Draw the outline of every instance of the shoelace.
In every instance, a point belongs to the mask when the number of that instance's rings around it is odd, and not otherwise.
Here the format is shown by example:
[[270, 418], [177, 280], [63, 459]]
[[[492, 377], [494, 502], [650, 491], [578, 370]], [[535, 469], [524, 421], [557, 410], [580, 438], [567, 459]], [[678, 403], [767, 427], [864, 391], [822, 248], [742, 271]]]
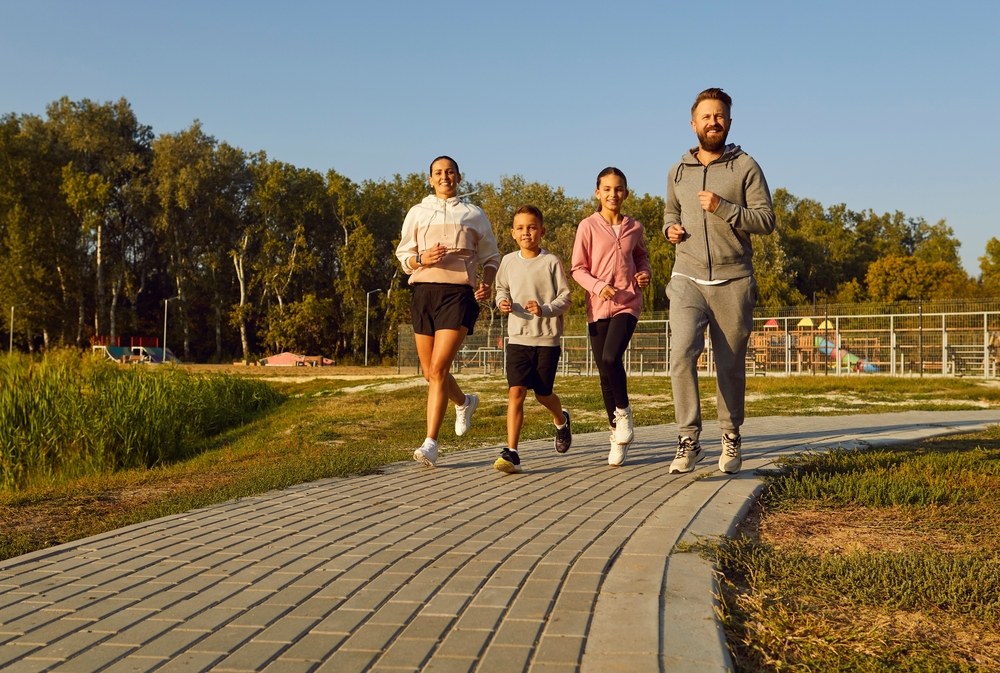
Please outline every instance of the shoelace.
[[727, 457], [734, 458], [738, 457], [741, 445], [741, 437], [737, 436], [734, 440], [724, 434], [722, 440], [724, 453]]
[[694, 442], [691, 438], [681, 437], [679, 441], [676, 458], [681, 459], [685, 458], [688, 452], [695, 450], [696, 447]]

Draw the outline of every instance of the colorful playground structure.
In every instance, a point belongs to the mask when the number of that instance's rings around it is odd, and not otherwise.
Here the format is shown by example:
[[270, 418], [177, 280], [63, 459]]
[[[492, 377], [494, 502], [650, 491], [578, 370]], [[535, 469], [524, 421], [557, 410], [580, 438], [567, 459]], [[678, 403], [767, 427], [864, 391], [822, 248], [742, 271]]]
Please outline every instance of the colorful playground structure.
[[[793, 332], [779, 332], [780, 326], [776, 319], [768, 319], [763, 326], [763, 332], [755, 332], [752, 336], [750, 345], [751, 353], [756, 359], [758, 353], [764, 356], [756, 363], [766, 371], [775, 362], [785, 362], [786, 349], [794, 353], [793, 369], [797, 372], [822, 370], [826, 368], [859, 373], [879, 373], [880, 367], [867, 357], [858, 355], [844, 347], [843, 341], [839, 346], [829, 338], [839, 332], [833, 322], [824, 319], [818, 326], [808, 316], [798, 321]], [[849, 342], [856, 342], [859, 348], [869, 353], [878, 353], [881, 347], [879, 338], [862, 337], [848, 339]]]
[[92, 350], [97, 353], [104, 353], [109, 359], [122, 364], [146, 364], [181, 363], [168, 347], [165, 353], [156, 337], [130, 337], [128, 346], [121, 346], [122, 337], [116, 337], [112, 346], [109, 337], [95, 337], [92, 343]]

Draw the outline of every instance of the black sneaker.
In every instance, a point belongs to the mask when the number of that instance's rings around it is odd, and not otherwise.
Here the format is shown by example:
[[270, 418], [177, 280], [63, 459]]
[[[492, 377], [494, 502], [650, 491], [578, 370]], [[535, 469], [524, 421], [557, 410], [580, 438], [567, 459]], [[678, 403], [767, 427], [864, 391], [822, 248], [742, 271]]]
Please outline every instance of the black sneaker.
[[565, 427], [561, 429], [557, 428], [554, 443], [555, 450], [559, 453], [565, 453], [570, 449], [572, 442], [571, 420], [569, 410], [562, 409], [565, 419]]
[[500, 457], [494, 462], [494, 469], [510, 474], [521, 473], [520, 461], [518, 453], [509, 449], [504, 449], [501, 453]]

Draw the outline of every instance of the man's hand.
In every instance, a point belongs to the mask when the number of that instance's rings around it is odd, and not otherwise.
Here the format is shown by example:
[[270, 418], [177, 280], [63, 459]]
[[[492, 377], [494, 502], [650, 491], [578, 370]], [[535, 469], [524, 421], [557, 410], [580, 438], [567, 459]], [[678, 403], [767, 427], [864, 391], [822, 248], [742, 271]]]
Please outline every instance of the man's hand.
[[541, 306], [534, 300], [530, 300], [524, 305], [525, 310], [534, 315], [540, 318], [543, 314]]
[[635, 274], [635, 278], [640, 288], [645, 288], [650, 284], [651, 278], [649, 273], [642, 271]]
[[704, 191], [699, 191], [698, 195], [702, 208], [706, 211], [714, 213], [721, 202], [721, 198], [716, 194], [712, 192], [702, 190]]
[[609, 284], [604, 287], [599, 294], [600, 298], [606, 301], [611, 300], [615, 295], [617, 291], [613, 286]]
[[507, 299], [502, 299], [497, 304], [500, 309], [503, 313], [512, 313], [512, 306], [511, 302]]
[[480, 283], [474, 293], [475, 298], [479, 301], [483, 301], [489, 298], [491, 294], [491, 285], [484, 283]]
[[686, 231], [681, 224], [671, 224], [666, 233], [669, 242], [676, 245], [684, 239], [686, 235]]

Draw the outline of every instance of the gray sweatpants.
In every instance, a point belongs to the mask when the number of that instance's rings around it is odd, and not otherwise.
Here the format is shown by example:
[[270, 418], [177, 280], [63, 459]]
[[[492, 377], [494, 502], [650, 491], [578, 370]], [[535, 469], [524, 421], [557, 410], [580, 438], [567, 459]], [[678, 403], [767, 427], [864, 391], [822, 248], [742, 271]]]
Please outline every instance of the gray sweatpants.
[[701, 285], [688, 278], [673, 276], [665, 290], [669, 299], [669, 323], [671, 335], [671, 378], [679, 435], [698, 439], [702, 428], [702, 420], [698, 384], [697, 361], [704, 348], [704, 333], [707, 325], [711, 339], [717, 373], [717, 401], [719, 425], [723, 432], [737, 433], [745, 418], [745, 360], [749, 336], [753, 327], [753, 310], [757, 301], [757, 284], [752, 276], [736, 279], [722, 285]]

